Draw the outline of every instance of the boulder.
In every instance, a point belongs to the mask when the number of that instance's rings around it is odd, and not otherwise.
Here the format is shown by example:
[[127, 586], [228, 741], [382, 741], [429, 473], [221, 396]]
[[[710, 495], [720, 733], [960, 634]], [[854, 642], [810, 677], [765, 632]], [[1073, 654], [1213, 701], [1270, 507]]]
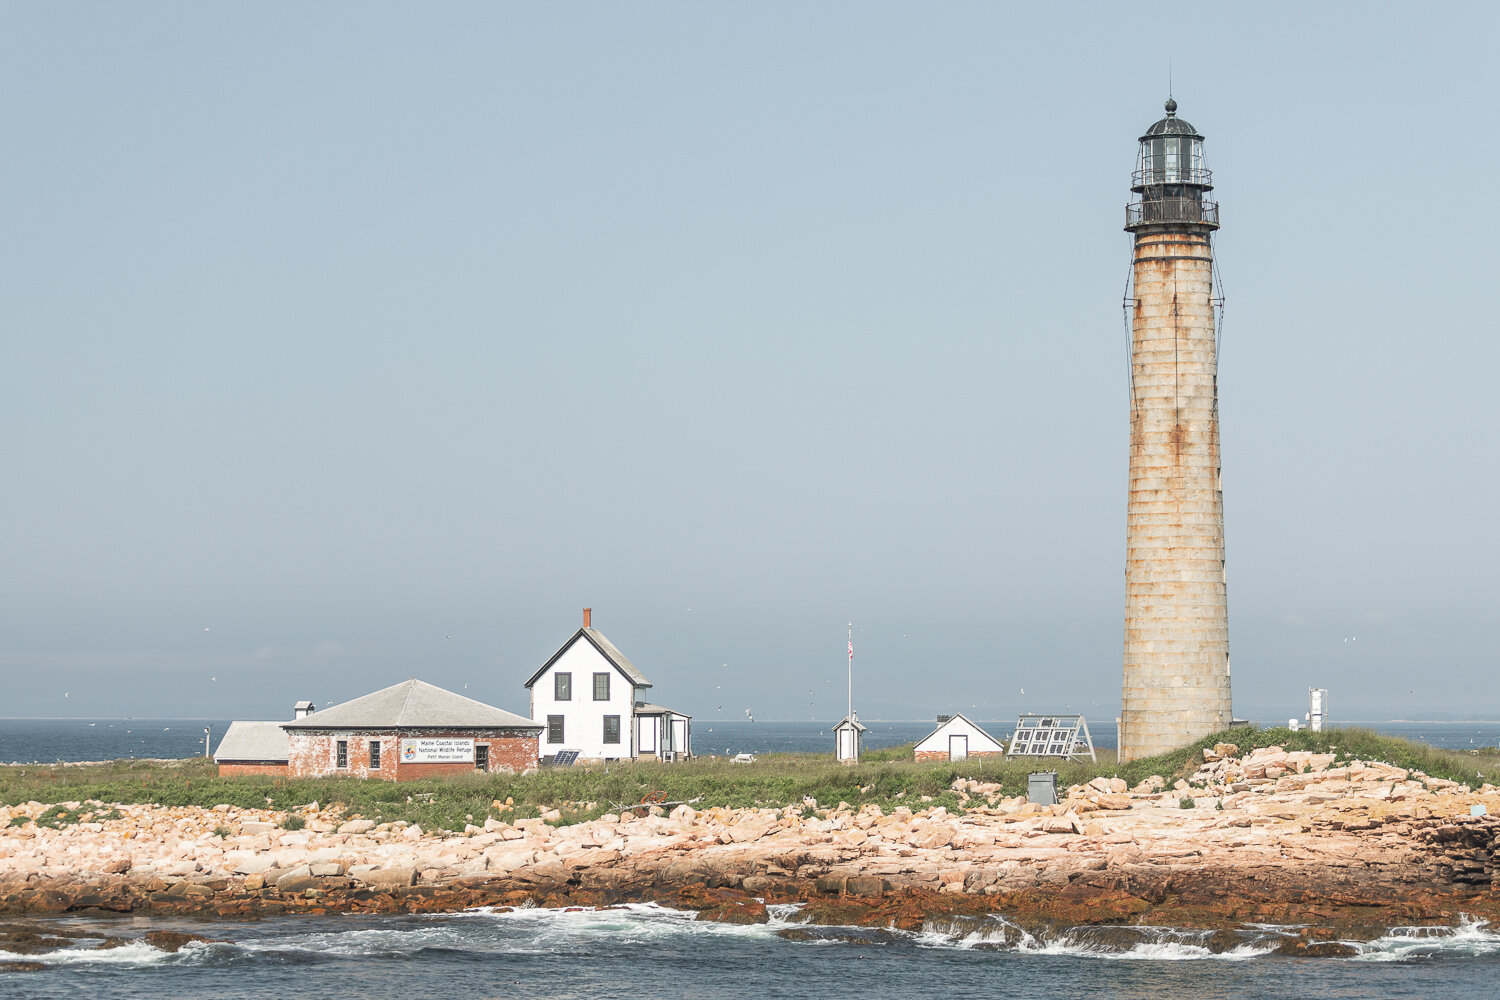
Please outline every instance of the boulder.
[[198, 935], [169, 931], [150, 931], [144, 935], [143, 940], [152, 947], [162, 951], [174, 953], [179, 951], [186, 945], [193, 942], [206, 943], [216, 943], [216, 940]]
[[369, 887], [377, 889], [407, 888], [415, 883], [416, 871], [411, 867], [393, 867], [362, 871], [355, 869], [349, 873], [355, 880]]
[[[313, 878], [310, 866], [302, 865], [288, 871], [280, 875], [275, 879], [274, 884], [279, 892], [297, 891], [293, 884], [300, 881]], [[294, 887], [290, 891], [287, 887]]]
[[261, 875], [276, 867], [274, 858], [262, 855], [249, 858], [240, 862], [232, 869], [233, 873], [248, 875]]

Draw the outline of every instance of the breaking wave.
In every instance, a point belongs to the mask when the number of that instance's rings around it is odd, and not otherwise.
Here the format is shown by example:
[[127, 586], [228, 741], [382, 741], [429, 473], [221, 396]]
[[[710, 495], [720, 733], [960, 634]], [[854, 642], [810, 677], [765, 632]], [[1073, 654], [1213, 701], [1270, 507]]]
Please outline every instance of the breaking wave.
[[1366, 942], [1348, 942], [1358, 953], [1350, 960], [1376, 962], [1395, 962], [1442, 958], [1487, 957], [1500, 955], [1500, 934], [1491, 929], [1487, 921], [1465, 918], [1457, 925], [1417, 925], [1393, 927], [1382, 937]]
[[36, 953], [15, 953], [0, 949], [0, 962], [39, 963], [52, 967], [82, 967], [86, 966], [136, 968], [171, 965], [199, 965], [211, 962], [216, 955], [222, 955], [233, 946], [223, 944], [191, 942], [175, 952], [159, 949], [142, 940], [136, 940], [114, 947], [100, 948], [96, 939], [84, 939], [77, 945]]

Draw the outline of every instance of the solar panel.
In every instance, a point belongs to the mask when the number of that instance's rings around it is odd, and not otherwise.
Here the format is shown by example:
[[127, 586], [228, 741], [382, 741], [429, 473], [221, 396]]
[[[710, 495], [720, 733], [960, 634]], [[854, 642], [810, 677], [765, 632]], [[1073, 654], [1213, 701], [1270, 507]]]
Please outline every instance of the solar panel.
[[1085, 753], [1097, 760], [1085, 718], [1081, 715], [1068, 715], [1064, 716], [1026, 714], [1019, 716], [1006, 756], [1056, 756], [1069, 757]]
[[552, 766], [571, 766], [575, 764], [579, 757], [580, 751], [576, 750], [564, 750], [559, 752], [553, 757]]

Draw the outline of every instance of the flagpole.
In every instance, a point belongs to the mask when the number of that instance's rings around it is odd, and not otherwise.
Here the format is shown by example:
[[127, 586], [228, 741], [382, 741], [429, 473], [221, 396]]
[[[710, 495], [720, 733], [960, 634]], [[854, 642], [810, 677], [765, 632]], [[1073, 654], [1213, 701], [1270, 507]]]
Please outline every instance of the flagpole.
[[853, 657], [852, 632], [852, 623], [849, 623], [848, 642], [848, 712], [847, 717], [852, 720], [853, 716], [852, 699], [852, 665]]

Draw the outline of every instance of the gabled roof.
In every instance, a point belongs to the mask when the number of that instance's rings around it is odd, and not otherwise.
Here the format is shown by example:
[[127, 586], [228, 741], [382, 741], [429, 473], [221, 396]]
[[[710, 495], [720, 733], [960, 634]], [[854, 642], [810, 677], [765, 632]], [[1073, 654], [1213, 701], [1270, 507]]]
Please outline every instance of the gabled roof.
[[649, 703], [641, 703], [634, 706], [634, 711], [636, 715], [660, 715], [669, 714], [691, 719], [691, 717], [685, 714], [662, 706]]
[[940, 723], [928, 734], [916, 742], [919, 745], [932, 737], [945, 728], [950, 727], [955, 720], [961, 720], [997, 745], [1004, 746], [985, 730], [961, 713], [955, 713], [947, 719]]
[[853, 716], [849, 716], [839, 722], [834, 728], [836, 730], [847, 727], [852, 727], [861, 732], [866, 731], [867, 727], [861, 723]]
[[610, 640], [597, 630], [585, 627], [577, 630], [542, 666], [524, 685], [529, 688], [581, 637], [586, 639], [635, 686], [644, 687], [653, 686]]
[[254, 761], [287, 762], [289, 758], [289, 739], [280, 722], [256, 721], [235, 721], [230, 724], [214, 754], [215, 762]]
[[540, 730], [543, 726], [528, 719], [415, 679], [409, 679], [395, 685], [280, 725], [286, 729], [373, 728], [379, 729], [424, 727], [443, 728], [523, 728]]

